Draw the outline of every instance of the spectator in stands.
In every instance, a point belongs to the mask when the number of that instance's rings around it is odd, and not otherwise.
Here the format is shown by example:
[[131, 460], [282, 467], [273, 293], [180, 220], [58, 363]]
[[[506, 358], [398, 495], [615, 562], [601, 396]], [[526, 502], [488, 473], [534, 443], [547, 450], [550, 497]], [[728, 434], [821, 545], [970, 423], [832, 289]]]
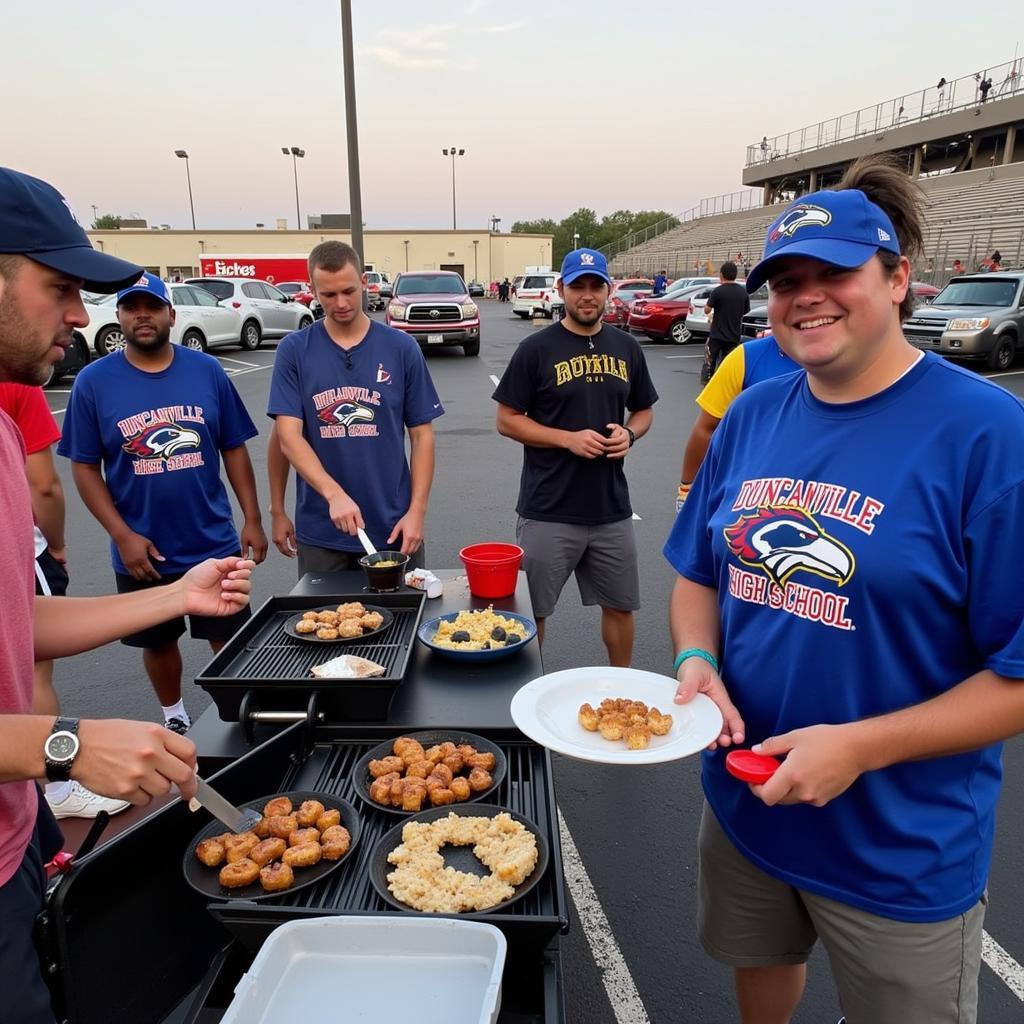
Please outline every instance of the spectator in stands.
[[666, 273], [663, 269], [654, 277], [653, 284], [652, 293], [655, 297], [664, 294], [668, 281]]
[[[725, 724], [702, 763], [705, 810], [700, 833], [699, 924], [704, 948], [733, 968], [743, 1024], [790, 1022], [804, 991], [807, 961], [819, 937], [826, 946], [843, 1011], [851, 1023], [966, 1024], [977, 1020], [978, 981], [1003, 740], [1024, 731], [1024, 597], [1017, 559], [1006, 557], [1006, 543], [1024, 528], [1024, 406], [1016, 396], [906, 341], [901, 324], [912, 310], [911, 267], [922, 245], [921, 194], [900, 167], [876, 157], [855, 162], [837, 189], [805, 195], [774, 222], [747, 288], [770, 282], [769, 316], [780, 344], [806, 371], [753, 386], [736, 400], [718, 431], [664, 550], [679, 575], [669, 606], [680, 703], [702, 691], [720, 706]], [[765, 782], [745, 785], [729, 775], [720, 747], [754, 742], [754, 753], [785, 758]]]
[[706, 385], [721, 362], [741, 341], [741, 319], [750, 309], [749, 295], [744, 287], [736, 283], [738, 270], [735, 262], [728, 260], [720, 266], [720, 285], [713, 290], [707, 300], [704, 311], [710, 318], [709, 336], [705, 348], [705, 358], [701, 380]]
[[987, 77], [987, 73], [986, 71], [978, 87], [980, 98], [980, 102], [983, 103], [986, 101], [987, 95], [992, 86], [992, 82], [990, 78]]
[[954, 276], [962, 275], [966, 271], [962, 262], [959, 258], [953, 261], [952, 268], [952, 272]]
[[992, 254], [990, 258], [991, 266], [991, 270], [999, 270], [1001, 262], [1001, 253], [997, 248]]
[[947, 81], [943, 75], [940, 79], [936, 87], [938, 91], [938, 107], [940, 111], [944, 104], [945, 92], [945, 88], [947, 84]]
[[767, 136], [763, 136], [760, 144], [760, 148], [763, 162], [768, 162], [768, 156], [769, 146]]

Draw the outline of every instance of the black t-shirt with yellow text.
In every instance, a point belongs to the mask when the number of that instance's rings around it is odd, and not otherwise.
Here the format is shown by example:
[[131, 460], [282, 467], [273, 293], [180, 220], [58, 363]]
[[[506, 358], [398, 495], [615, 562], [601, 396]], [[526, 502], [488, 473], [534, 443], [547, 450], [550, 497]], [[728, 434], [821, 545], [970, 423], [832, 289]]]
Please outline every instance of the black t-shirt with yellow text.
[[[524, 340], [516, 350], [492, 397], [545, 426], [570, 431], [590, 429], [607, 436], [606, 423], [624, 423], [626, 410], [631, 412], [652, 406], [658, 400], [642, 349], [634, 338], [622, 331], [604, 324], [598, 334], [587, 338], [576, 334], [557, 323]], [[622, 459], [583, 459], [562, 448], [542, 448], [525, 445], [517, 512], [525, 518], [545, 521], [595, 525], [620, 521], [632, 515]]]

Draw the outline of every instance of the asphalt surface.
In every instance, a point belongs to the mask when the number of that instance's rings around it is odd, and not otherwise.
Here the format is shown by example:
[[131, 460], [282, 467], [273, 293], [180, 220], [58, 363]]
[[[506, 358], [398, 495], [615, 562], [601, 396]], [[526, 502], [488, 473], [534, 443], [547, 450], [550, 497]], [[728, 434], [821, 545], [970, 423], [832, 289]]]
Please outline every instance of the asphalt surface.
[[[696, 836], [701, 800], [696, 757], [664, 766], [613, 768], [555, 757], [559, 804], [597, 902], [583, 898], [562, 949], [569, 1024], [673, 1024], [690, 1020], [722, 1024], [736, 1019], [729, 971], [707, 958], [695, 937]], [[447, 412], [437, 422], [437, 467], [427, 525], [428, 565], [457, 567], [457, 550], [474, 540], [513, 539], [521, 454], [517, 445], [495, 433], [492, 375], [499, 378], [518, 343], [536, 328], [512, 315], [509, 306], [482, 302], [484, 324], [480, 357], [466, 359], [459, 348], [428, 352], [428, 365]], [[667, 603], [674, 576], [659, 552], [672, 523], [682, 448], [694, 418], [700, 358], [699, 348], [645, 343], [646, 356], [659, 395], [652, 431], [630, 453], [625, 462], [635, 511], [644, 609], [637, 616], [634, 667], [671, 675], [672, 652], [667, 630]], [[1005, 954], [1002, 980], [988, 964], [981, 967], [979, 1019], [989, 1024], [1020, 1022], [1024, 1005], [1024, 920], [1018, 910], [1024, 899], [1024, 739], [1008, 742], [986, 931]], [[159, 707], [142, 670], [140, 653], [116, 644], [58, 663], [55, 679], [65, 712], [81, 717], [160, 718]], [[67, 495], [70, 593], [84, 597], [113, 591], [107, 537], [78, 499], [66, 460], [57, 459]], [[546, 671], [605, 662], [597, 609], [583, 609], [572, 581], [548, 624], [544, 656]], [[266, 402], [275, 343], [252, 353], [230, 348], [215, 350], [264, 435], [249, 445], [264, 509], [269, 505], [265, 466]], [[813, 958], [806, 995], [794, 1019], [797, 1024], [832, 1024], [840, 1014], [824, 955]], [[290, 589], [296, 581], [295, 564], [272, 549], [254, 577], [253, 604]], [[198, 673], [210, 655], [204, 644], [189, 640], [182, 643], [186, 680]], [[194, 718], [210, 703], [203, 690], [187, 685], [185, 701]], [[999, 378], [997, 382], [1024, 396], [1024, 367]], [[57, 416], [67, 406], [69, 381], [48, 395]], [[990, 961], [999, 961], [999, 949], [990, 945]]]

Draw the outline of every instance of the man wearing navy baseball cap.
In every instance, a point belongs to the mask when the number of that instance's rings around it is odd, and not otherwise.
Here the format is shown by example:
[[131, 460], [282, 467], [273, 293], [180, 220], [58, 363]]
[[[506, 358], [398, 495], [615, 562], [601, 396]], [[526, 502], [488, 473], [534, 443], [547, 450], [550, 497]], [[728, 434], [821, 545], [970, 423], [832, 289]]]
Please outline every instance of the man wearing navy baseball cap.
[[[110, 642], [124, 633], [146, 628], [182, 612], [211, 615], [233, 614], [248, 603], [251, 563], [234, 557], [207, 561], [176, 584], [152, 595], [78, 598], [35, 596], [33, 526], [22, 439], [12, 419], [0, 412], [0, 577], [5, 583], [0, 608], [0, 922], [0, 986], [5, 1024], [52, 1024], [54, 1018], [33, 939], [33, 928], [46, 896], [43, 864], [59, 850], [64, 840], [34, 780], [71, 781], [107, 797], [143, 804], [177, 786], [184, 799], [194, 795], [195, 747], [188, 739], [152, 723], [76, 719], [33, 714], [33, 661], [65, 657]], [[65, 199], [49, 183], [0, 167], [0, 380], [38, 386], [69, 344], [74, 328], [88, 323], [79, 288], [113, 291], [138, 279], [142, 268], [92, 249]]]
[[630, 665], [634, 633], [633, 613], [639, 608], [639, 577], [632, 513], [622, 460], [633, 445], [650, 427], [657, 398], [640, 345], [628, 334], [602, 322], [611, 282], [604, 254], [592, 249], [574, 249], [564, 256], [557, 288], [565, 304], [565, 319], [521, 342], [492, 397], [498, 402], [497, 430], [524, 445], [517, 531], [540, 637], [569, 576], [575, 574], [584, 604], [602, 607], [601, 634], [612, 666]]

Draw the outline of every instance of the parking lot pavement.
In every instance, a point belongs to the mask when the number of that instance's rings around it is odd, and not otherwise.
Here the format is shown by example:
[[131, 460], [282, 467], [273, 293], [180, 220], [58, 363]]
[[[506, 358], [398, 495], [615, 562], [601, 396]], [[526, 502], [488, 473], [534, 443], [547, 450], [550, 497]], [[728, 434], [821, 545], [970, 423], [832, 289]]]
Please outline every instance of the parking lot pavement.
[[[555, 756], [558, 800], [583, 873], [575, 878], [572, 931], [563, 941], [568, 1024], [675, 1024], [686, 1021], [726, 1024], [735, 1020], [730, 975], [705, 955], [694, 935], [696, 864], [694, 844], [702, 800], [695, 757], [667, 765], [628, 769], [588, 764]], [[513, 538], [521, 458], [519, 446], [495, 433], [492, 390], [519, 342], [538, 328], [511, 315], [510, 306], [484, 300], [481, 356], [466, 358], [458, 348], [429, 352], [426, 359], [447, 412], [436, 422], [437, 468], [427, 523], [428, 558], [432, 566], [456, 566], [458, 548], [474, 540]], [[637, 524], [643, 608], [637, 617], [635, 667], [671, 675], [671, 651], [666, 624], [672, 576], [659, 551], [672, 523], [682, 447], [694, 419], [700, 357], [698, 347], [643, 343], [658, 394], [653, 429], [627, 457], [626, 467]], [[982, 970], [980, 1018], [988, 1024], [1018, 1024], [1024, 1011], [1024, 919], [1018, 911], [1024, 900], [1024, 741], [1017, 738], [1006, 745], [1004, 788], [990, 888], [985, 966]], [[115, 644], [59, 663], [54, 677], [68, 714], [158, 719], [160, 713], [135, 652]], [[97, 594], [113, 590], [106, 537], [78, 499], [66, 461], [57, 459], [68, 499], [68, 548], [72, 595]], [[596, 609], [584, 609], [571, 582], [549, 623], [544, 655], [546, 671], [605, 661]], [[275, 348], [271, 344], [253, 352], [216, 350], [262, 433], [249, 444], [264, 509], [268, 506], [265, 448], [265, 406]], [[814, 957], [807, 992], [794, 1024], [831, 1024], [840, 1014], [824, 955]], [[254, 577], [254, 605], [295, 583], [295, 564], [272, 551]], [[186, 677], [194, 676], [208, 660], [201, 644], [183, 643]], [[996, 376], [996, 382], [1024, 396], [1024, 369]], [[185, 698], [194, 716], [210, 703], [202, 690], [194, 689]], [[50, 407], [59, 413], [67, 404], [67, 388], [49, 392]]]

